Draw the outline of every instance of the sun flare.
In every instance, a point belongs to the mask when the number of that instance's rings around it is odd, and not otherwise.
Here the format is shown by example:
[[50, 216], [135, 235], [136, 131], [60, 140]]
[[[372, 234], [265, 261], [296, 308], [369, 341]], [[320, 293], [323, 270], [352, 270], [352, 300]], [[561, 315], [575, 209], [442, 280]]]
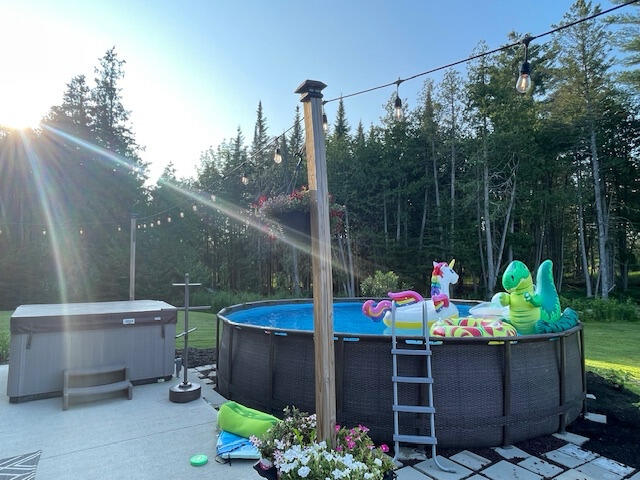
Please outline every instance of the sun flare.
[[34, 113], [35, 109], [26, 105], [21, 106], [16, 104], [12, 105], [8, 105], [0, 110], [0, 126], [5, 128], [19, 130], [31, 128], [32, 129], [37, 127], [40, 122], [40, 116]]

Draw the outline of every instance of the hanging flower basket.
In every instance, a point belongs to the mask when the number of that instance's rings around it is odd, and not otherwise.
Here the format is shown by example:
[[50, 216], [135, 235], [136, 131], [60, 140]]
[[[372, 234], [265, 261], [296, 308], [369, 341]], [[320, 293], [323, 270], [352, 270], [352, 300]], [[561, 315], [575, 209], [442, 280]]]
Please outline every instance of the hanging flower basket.
[[[256, 205], [258, 213], [265, 221], [276, 223], [275, 227], [282, 230], [285, 235], [292, 236], [299, 241], [308, 243], [310, 238], [310, 212], [311, 196], [308, 188], [304, 187], [289, 194], [283, 194], [268, 198], [261, 196]], [[332, 202], [330, 196], [330, 220], [332, 233], [343, 230], [344, 207]]]

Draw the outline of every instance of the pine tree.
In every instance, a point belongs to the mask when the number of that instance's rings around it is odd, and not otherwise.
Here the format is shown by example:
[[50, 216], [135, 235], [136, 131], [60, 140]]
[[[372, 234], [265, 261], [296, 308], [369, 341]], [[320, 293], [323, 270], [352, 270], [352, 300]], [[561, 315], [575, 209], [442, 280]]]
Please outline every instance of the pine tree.
[[346, 117], [343, 100], [340, 98], [337, 110], [335, 125], [333, 134], [336, 139], [342, 139], [349, 135], [350, 128]]

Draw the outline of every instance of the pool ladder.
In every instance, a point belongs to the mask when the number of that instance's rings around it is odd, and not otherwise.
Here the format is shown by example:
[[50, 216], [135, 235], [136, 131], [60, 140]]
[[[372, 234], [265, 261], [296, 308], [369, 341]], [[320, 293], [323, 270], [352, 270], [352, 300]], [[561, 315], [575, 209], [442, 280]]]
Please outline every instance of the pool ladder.
[[[456, 472], [440, 464], [438, 460], [436, 450], [437, 440], [435, 432], [435, 411], [433, 399], [433, 383], [431, 359], [432, 351], [430, 347], [425, 301], [422, 306], [422, 332], [424, 349], [414, 349], [398, 348], [396, 334], [396, 302], [393, 300], [391, 311], [391, 336], [392, 346], [391, 350], [393, 370], [392, 378], [393, 390], [394, 440], [394, 461], [398, 460], [400, 452], [400, 442], [432, 446], [432, 457], [436, 466], [443, 471], [453, 473]], [[430, 435], [407, 435], [399, 433], [399, 414], [401, 413], [408, 413], [427, 414], [429, 418]], [[428, 392], [428, 405], [402, 405], [398, 403], [398, 384], [426, 384]], [[426, 357], [427, 377], [403, 376], [398, 376], [398, 356], [421, 356]]]

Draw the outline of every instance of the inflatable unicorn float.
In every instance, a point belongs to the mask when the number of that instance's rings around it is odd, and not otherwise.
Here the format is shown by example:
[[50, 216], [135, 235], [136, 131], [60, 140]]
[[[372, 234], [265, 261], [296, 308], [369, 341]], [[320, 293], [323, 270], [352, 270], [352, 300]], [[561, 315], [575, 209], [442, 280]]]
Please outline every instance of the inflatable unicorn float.
[[367, 300], [362, 307], [362, 313], [376, 321], [382, 320], [387, 327], [392, 327], [391, 308], [393, 301], [397, 303], [395, 327], [399, 329], [417, 330], [423, 327], [423, 312], [426, 312], [427, 325], [431, 336], [450, 337], [500, 337], [517, 335], [516, 329], [507, 323], [501, 321], [505, 311], [501, 308], [497, 309], [489, 304], [482, 304], [470, 309], [473, 316], [460, 319], [458, 308], [449, 300], [449, 286], [457, 283], [459, 276], [454, 270], [455, 258], [448, 263], [444, 262], [433, 262], [433, 269], [431, 277], [431, 299], [425, 299], [418, 293], [413, 291], [393, 292], [387, 293], [391, 300], [383, 300], [377, 303], [372, 300]]
[[372, 300], [367, 300], [362, 307], [363, 314], [379, 322], [381, 318], [387, 327], [391, 327], [391, 305], [394, 300], [397, 305], [395, 327], [402, 329], [421, 329], [423, 320], [423, 308], [426, 303], [426, 315], [429, 328], [437, 320], [442, 320], [450, 318], [457, 318], [459, 314], [457, 308], [449, 299], [449, 285], [458, 283], [459, 275], [453, 270], [455, 263], [455, 258], [449, 262], [433, 262], [433, 269], [431, 277], [431, 299], [425, 299], [418, 293], [414, 291], [391, 292], [387, 293], [391, 300], [383, 300], [378, 303]]

